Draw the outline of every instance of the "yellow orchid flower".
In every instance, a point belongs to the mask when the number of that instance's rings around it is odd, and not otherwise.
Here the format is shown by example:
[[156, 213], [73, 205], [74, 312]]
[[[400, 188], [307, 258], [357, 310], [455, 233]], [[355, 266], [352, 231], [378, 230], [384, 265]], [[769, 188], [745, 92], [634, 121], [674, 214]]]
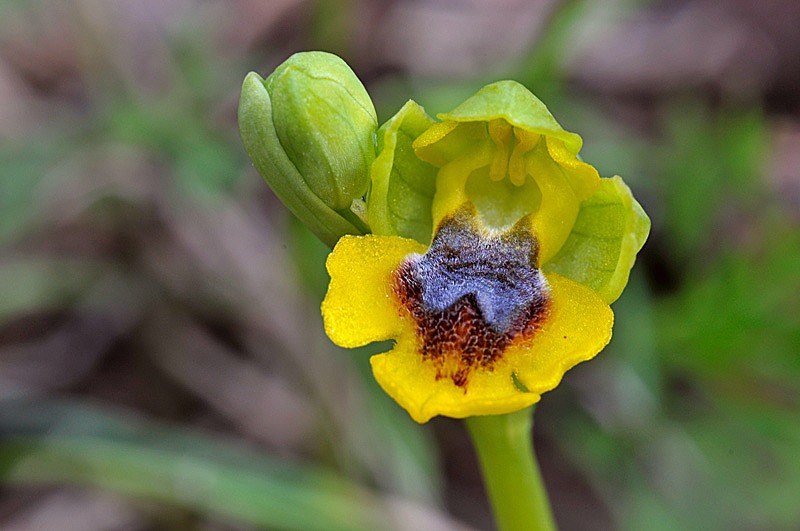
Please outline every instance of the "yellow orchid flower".
[[456, 418], [509, 413], [538, 402], [542, 393], [555, 387], [569, 368], [596, 355], [610, 341], [613, 317], [609, 304], [619, 296], [649, 229], [649, 221], [620, 178], [601, 179], [594, 168], [578, 159], [581, 137], [563, 130], [540, 101], [518, 83], [506, 81], [487, 86], [450, 113], [439, 115], [441, 122], [434, 122], [412, 101], [378, 131], [379, 152], [372, 167], [372, 186], [367, 201], [367, 220], [374, 234], [341, 237], [327, 261], [331, 282], [322, 309], [327, 334], [340, 347], [359, 347], [376, 341], [395, 340], [394, 349], [370, 358], [378, 384], [420, 423], [440, 414]]
[[540, 394], [557, 386], [566, 370], [598, 353], [610, 340], [613, 315], [608, 305], [592, 290], [555, 273], [545, 275], [535, 265], [535, 240], [526, 228], [495, 236], [470, 223], [475, 219], [465, 210], [442, 223], [430, 249], [415, 241], [399, 237], [372, 235], [342, 237], [327, 261], [331, 282], [322, 307], [327, 335], [342, 347], [356, 347], [383, 340], [396, 339], [394, 350], [371, 357], [373, 373], [382, 387], [419, 423], [439, 414], [454, 417], [513, 412], [539, 401]]

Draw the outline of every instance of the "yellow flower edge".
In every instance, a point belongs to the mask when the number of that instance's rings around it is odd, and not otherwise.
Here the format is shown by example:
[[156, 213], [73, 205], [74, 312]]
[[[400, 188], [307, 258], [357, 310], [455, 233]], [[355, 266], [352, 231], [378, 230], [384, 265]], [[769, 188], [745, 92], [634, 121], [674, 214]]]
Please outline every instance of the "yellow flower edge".
[[[505, 352], [502, 359], [491, 371], [478, 369], [473, 372], [466, 390], [456, 386], [447, 378], [436, 380], [436, 371], [432, 363], [422, 359], [417, 350], [413, 329], [405, 329], [393, 350], [370, 358], [374, 376], [384, 390], [404, 408], [415, 421], [422, 423], [437, 415], [460, 418], [476, 415], [492, 415], [509, 413], [529, 406], [539, 401], [541, 394], [556, 387], [566, 371], [578, 363], [591, 359], [610, 341], [613, 316], [611, 308], [589, 289], [557, 275], [549, 275], [547, 279], [551, 289], [551, 301], [550, 314], [542, 327], [530, 341], [520, 344], [514, 343]], [[514, 382], [515, 377], [528, 390], [523, 390]]]
[[409, 254], [425, 252], [426, 247], [414, 240], [393, 236], [370, 235], [361, 236], [345, 236], [340, 239], [326, 261], [326, 266], [331, 279], [326, 296], [321, 307], [325, 330], [330, 339], [340, 347], [353, 348], [397, 337], [402, 329], [402, 324], [398, 317], [396, 303], [391, 291], [391, 275], [399, 263]]
[[460, 418], [476, 415], [506, 414], [538, 402], [542, 393], [557, 387], [567, 369], [592, 358], [610, 341], [613, 318], [611, 308], [590, 289], [555, 273], [546, 274], [551, 300], [547, 318], [531, 338], [512, 342], [492, 369], [480, 368], [472, 370], [467, 387], [458, 387], [448, 378], [436, 378], [436, 369], [431, 361], [424, 359], [418, 350], [415, 323], [406, 313], [392, 292], [392, 273], [408, 254], [425, 252], [425, 247], [414, 241], [397, 237], [368, 235], [342, 238], [327, 261], [332, 283], [322, 306], [326, 332], [335, 343], [344, 347], [362, 346], [373, 341], [396, 339], [396, 345], [391, 351], [373, 356], [371, 362], [374, 375], [381, 387], [418, 422], [423, 423], [438, 415]]

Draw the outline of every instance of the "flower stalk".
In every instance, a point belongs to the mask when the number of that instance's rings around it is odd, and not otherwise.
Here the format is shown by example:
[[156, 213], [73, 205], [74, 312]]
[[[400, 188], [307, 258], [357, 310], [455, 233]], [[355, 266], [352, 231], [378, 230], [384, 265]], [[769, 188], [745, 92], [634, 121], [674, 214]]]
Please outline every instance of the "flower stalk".
[[552, 531], [556, 528], [547, 494], [533, 450], [532, 437], [532, 421], [534, 406], [507, 415], [473, 416], [465, 420], [477, 454], [482, 474], [497, 526], [500, 531]]

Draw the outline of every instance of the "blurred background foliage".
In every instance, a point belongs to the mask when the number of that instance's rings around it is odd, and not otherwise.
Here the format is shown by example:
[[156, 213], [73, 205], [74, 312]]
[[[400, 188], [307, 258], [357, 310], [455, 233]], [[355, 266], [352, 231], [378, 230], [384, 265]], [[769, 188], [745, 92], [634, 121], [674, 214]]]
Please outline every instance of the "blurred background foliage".
[[653, 219], [653, 231], [616, 311], [615, 340], [594, 362], [577, 367], [536, 408], [536, 447], [562, 529], [735, 530], [798, 529], [800, 520], [800, 111], [800, 5], [792, 0], [602, 0], [307, 1], [67, 0], [62, 2], [2, 0], [0, 9], [0, 528], [13, 530], [206, 529], [492, 529], [492, 525], [470, 444], [459, 422], [442, 418], [418, 427], [376, 387], [368, 371], [369, 351], [339, 351], [323, 336], [318, 306], [325, 289], [325, 248], [290, 217], [250, 165], [239, 143], [235, 116], [240, 83], [250, 69], [265, 75], [296, 50], [323, 49], [341, 54], [369, 87], [382, 122], [412, 97], [432, 114], [449, 109], [486, 82], [508, 77], [521, 81], [545, 101], [564, 127], [585, 137], [583, 155], [605, 175], [622, 174]]

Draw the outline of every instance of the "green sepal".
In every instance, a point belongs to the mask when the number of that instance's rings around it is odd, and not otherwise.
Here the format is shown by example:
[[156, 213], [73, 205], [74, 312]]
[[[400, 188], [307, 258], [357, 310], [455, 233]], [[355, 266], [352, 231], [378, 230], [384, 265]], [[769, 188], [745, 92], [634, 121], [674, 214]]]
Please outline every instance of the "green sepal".
[[627, 283], [630, 270], [649, 233], [650, 220], [640, 205], [633, 197], [629, 188], [619, 176], [601, 179], [599, 188], [594, 194], [582, 203], [572, 231], [556, 256], [542, 267], [545, 272], [555, 272], [585, 285], [597, 292], [606, 303], [611, 304], [619, 297]]
[[331, 208], [311, 190], [281, 145], [273, 120], [272, 102], [263, 80], [257, 73], [251, 71], [246, 77], [243, 83], [238, 113], [239, 129], [244, 148], [256, 168], [278, 197], [289, 209], [297, 217], [328, 246], [333, 247], [340, 237], [346, 234], [359, 234], [363, 232], [337, 212]]
[[377, 234], [401, 236], [414, 239], [424, 244], [430, 243], [432, 231], [432, 203], [436, 185], [437, 168], [418, 158], [412, 147], [413, 140], [434, 123], [417, 102], [409, 100], [396, 114], [380, 127], [377, 137], [378, 154], [372, 166], [371, 177], [371, 187], [367, 197], [367, 220], [372, 231]]
[[580, 135], [563, 130], [544, 104], [522, 84], [511, 80], [503, 80], [485, 86], [450, 112], [437, 115], [440, 120], [450, 120], [458, 122], [485, 121], [502, 118], [512, 125], [527, 131], [561, 139], [572, 153], [577, 153], [583, 145]]
[[[563, 130], [544, 104], [523, 85], [512, 80], [503, 80], [487, 85], [450, 112], [438, 114], [437, 117], [444, 122], [455, 122], [459, 124], [457, 136], [463, 137], [463, 145], [468, 145], [470, 138], [474, 139], [484, 123], [497, 119], [503, 119], [513, 126], [529, 132], [543, 135], [547, 137], [561, 140], [567, 150], [573, 155], [578, 153], [583, 145], [580, 135]], [[421, 139], [417, 145], [417, 155], [438, 165], [448, 162], [458, 150], [447, 144], [456, 142], [456, 138], [443, 142], [444, 138], [440, 136], [431, 142]]]

